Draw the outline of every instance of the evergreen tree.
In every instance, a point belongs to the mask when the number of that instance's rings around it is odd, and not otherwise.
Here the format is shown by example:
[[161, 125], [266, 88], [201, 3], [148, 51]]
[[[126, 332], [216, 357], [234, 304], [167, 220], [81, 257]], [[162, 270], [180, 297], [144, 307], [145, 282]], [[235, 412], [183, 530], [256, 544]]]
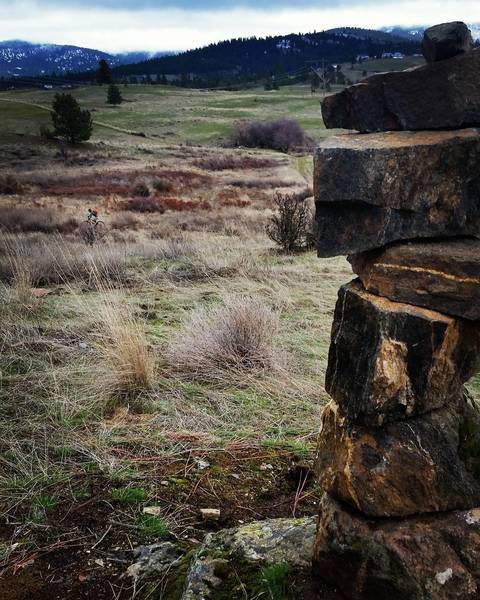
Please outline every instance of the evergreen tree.
[[110, 84], [108, 88], [107, 97], [107, 102], [108, 104], [117, 105], [121, 104], [123, 100], [119, 87], [113, 84]]
[[99, 62], [99, 66], [96, 75], [97, 82], [100, 84], [108, 84], [112, 83], [112, 76], [109, 65], [105, 59], [101, 59]]
[[93, 125], [90, 112], [87, 110], [82, 110], [76, 99], [71, 94], [57, 93], [54, 98], [52, 105], [53, 112], [51, 113], [54, 129], [54, 134], [63, 138], [68, 142], [73, 143], [88, 140], [91, 136]]

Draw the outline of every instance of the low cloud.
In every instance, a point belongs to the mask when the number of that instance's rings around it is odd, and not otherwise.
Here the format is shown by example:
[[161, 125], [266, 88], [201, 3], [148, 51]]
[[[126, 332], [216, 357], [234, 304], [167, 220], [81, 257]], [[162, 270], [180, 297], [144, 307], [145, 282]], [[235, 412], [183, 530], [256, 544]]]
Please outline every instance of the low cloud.
[[410, 0], [383, 3], [329, 2], [321, 8], [306, 1], [303, 7], [298, 5], [275, 3], [275, 7], [268, 7], [269, 2], [260, 0], [255, 6], [238, 4], [236, 9], [223, 2], [224, 9], [187, 9], [188, 0], [183, 1], [184, 8], [164, 7], [156, 8], [146, 0], [141, 8], [129, 8], [129, 2], [116, 2], [115, 7], [108, 0], [90, 5], [88, 0], [81, 4], [75, 2], [56, 4], [51, 1], [42, 3], [23, 1], [8, 5], [4, 0], [0, 0], [2, 15], [0, 23], [0, 39], [25, 39], [38, 42], [64, 43], [96, 48], [112, 52], [131, 50], [178, 50], [196, 47], [232, 37], [261, 36], [320, 30], [338, 26], [351, 26], [377, 28], [386, 25], [411, 25], [454, 20], [480, 22], [480, 4], [478, 0], [452, 1], [425, 0], [421, 2]]

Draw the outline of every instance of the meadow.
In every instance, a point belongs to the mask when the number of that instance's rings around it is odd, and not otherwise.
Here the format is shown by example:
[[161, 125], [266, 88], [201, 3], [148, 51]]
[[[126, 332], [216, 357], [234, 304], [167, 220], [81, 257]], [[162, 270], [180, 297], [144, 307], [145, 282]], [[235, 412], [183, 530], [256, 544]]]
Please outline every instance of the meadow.
[[[137, 545], [172, 538], [194, 549], [201, 541], [205, 532], [267, 517], [316, 514], [320, 492], [311, 472], [321, 410], [328, 399], [323, 386], [332, 318], [338, 287], [353, 277], [345, 258], [318, 259], [312, 249], [285, 255], [266, 235], [276, 193], [311, 196], [312, 156], [226, 147], [229, 132], [237, 119], [296, 118], [315, 141], [328, 134], [320, 121], [319, 96], [303, 85], [272, 92], [253, 90], [241, 92], [187, 90], [160, 86], [130, 86], [121, 89], [127, 101], [116, 109], [105, 105], [105, 88], [93, 87], [72, 90], [83, 106], [95, 111], [93, 139], [62, 154], [56, 142], [38, 138], [39, 125], [48, 124], [52, 91], [11, 91], [0, 94], [0, 328], [0, 350], [0, 598], [157, 598], [163, 581], [133, 581], [124, 575]], [[106, 236], [89, 246], [81, 236], [87, 208], [96, 205], [106, 226]], [[221, 509], [215, 522], [202, 519], [200, 508]], [[480, 387], [478, 380], [470, 388], [478, 399]]]

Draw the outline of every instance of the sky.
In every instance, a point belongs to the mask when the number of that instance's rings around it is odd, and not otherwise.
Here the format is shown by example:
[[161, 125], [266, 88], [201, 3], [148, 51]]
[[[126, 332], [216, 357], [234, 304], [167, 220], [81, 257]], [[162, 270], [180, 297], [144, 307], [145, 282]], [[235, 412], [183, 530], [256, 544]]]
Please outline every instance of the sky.
[[474, 23], [480, 22], [480, 0], [236, 0], [0, 0], [0, 40], [17, 39], [47, 43], [70, 44], [114, 52], [141, 50], [151, 51], [170, 50], [175, 51], [202, 46], [212, 42], [238, 37], [275, 35], [296, 32], [318, 31], [339, 26], [353, 26], [371, 28], [393, 25], [413, 26], [458, 20]]

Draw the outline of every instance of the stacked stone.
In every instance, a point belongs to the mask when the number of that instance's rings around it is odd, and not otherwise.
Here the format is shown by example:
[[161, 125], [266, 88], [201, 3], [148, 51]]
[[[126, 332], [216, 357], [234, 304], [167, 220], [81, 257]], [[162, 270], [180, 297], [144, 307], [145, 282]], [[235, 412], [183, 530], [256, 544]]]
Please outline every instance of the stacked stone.
[[431, 600], [480, 598], [480, 416], [462, 386], [479, 369], [480, 341], [480, 132], [480, 64], [480, 49], [474, 49], [469, 29], [462, 22], [436, 26], [426, 31], [423, 46], [427, 65], [406, 71], [376, 75], [325, 100], [322, 107], [326, 127], [352, 129], [362, 132], [329, 138], [320, 145], [315, 154], [315, 187], [319, 256], [347, 255], [358, 278], [341, 288], [335, 312], [325, 386], [332, 399], [323, 412], [317, 459], [317, 475], [324, 489], [313, 562], [318, 575], [336, 584], [351, 599]]

